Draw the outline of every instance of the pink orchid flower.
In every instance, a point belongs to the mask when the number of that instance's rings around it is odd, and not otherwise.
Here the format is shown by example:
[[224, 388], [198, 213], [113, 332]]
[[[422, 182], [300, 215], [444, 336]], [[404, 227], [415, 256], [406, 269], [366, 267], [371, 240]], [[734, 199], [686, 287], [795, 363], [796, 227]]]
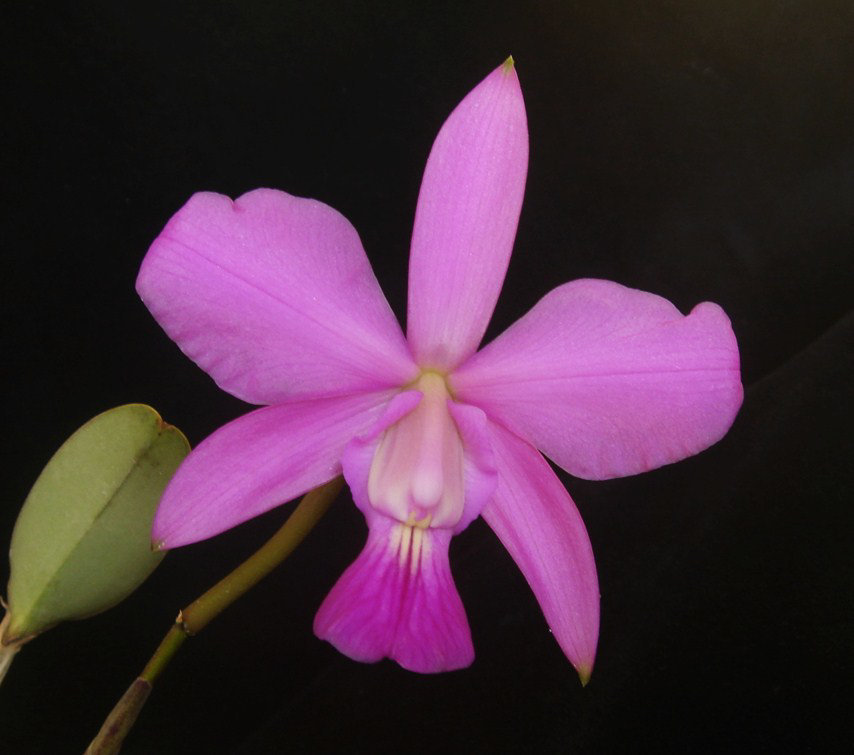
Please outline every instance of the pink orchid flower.
[[722, 308], [702, 302], [686, 317], [664, 298], [602, 280], [580, 280], [557, 287], [495, 341], [477, 352], [503, 283], [517, 226], [527, 172], [528, 140], [524, 101], [511, 58], [465, 97], [441, 128], [427, 162], [417, 206], [411, 249], [406, 339], [382, 293], [354, 229], [340, 213], [317, 201], [262, 188], [232, 200], [219, 194], [198, 193], [173, 217], [147, 253], [137, 281], [138, 293], [169, 336], [226, 391], [247, 402], [266, 405], [220, 428], [191, 453], [167, 488], [157, 513], [152, 537], [168, 549], [213, 536], [343, 474], [369, 527], [366, 547], [329, 593], [316, 616], [314, 632], [353, 659], [371, 662], [387, 657], [416, 672], [437, 672], [468, 666], [474, 656], [467, 620], [448, 565], [449, 540], [481, 514], [523, 571], [561, 648], [586, 682], [593, 667], [599, 627], [599, 592], [591, 544], [575, 504], [541, 453], [578, 478], [602, 479], [639, 473], [698, 453], [725, 435], [742, 401], [737, 343]]

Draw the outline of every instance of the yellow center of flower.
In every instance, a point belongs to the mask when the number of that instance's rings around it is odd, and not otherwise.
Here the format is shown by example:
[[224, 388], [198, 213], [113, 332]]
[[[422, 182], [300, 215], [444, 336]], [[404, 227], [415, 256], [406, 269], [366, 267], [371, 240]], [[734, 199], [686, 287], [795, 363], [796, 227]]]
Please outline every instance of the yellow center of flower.
[[434, 372], [424, 372], [413, 387], [423, 394], [419, 404], [410, 412], [384, 431], [374, 456], [368, 479], [368, 497], [373, 507], [411, 528], [454, 527], [461, 518], [464, 504], [463, 447], [459, 432], [448, 410], [449, 392], [442, 376]]

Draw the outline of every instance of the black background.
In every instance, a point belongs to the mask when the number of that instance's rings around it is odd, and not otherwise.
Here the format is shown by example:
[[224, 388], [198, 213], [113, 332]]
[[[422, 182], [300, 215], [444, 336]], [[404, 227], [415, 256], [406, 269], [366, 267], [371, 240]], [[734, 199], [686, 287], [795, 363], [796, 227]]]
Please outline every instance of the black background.
[[[347, 3], [239, 2], [136, 4], [104, 2], [5, 5], [3, 153], [2, 379], [4, 423], [0, 539], [5, 549], [18, 508], [43, 464], [76, 427], [105, 408], [132, 401], [151, 403], [195, 443], [248, 408], [222, 392], [169, 341], [133, 293], [134, 276], [149, 243], [192, 192], [208, 188], [234, 196], [261, 185], [317, 198], [342, 211], [356, 226], [394, 310], [403, 316], [409, 235], [420, 177], [434, 135], [455, 104], [511, 52], [516, 60], [529, 118], [531, 153], [525, 203], [506, 285], [486, 338], [499, 333], [556, 284], [578, 277], [602, 277], [661, 294], [685, 311], [703, 299], [719, 302], [731, 316], [742, 354], [746, 401], [732, 431], [719, 445], [691, 460], [635, 478], [596, 483], [564, 478], [585, 519], [596, 552], [602, 596], [602, 627], [596, 669], [585, 690], [563, 657], [519, 572], [485, 525], [478, 521], [452, 543], [452, 567], [470, 619], [477, 656], [470, 670], [437, 676], [415, 676], [390, 663], [357, 665], [312, 636], [310, 621], [323, 596], [363, 545], [365, 525], [346, 493], [291, 560], [186, 646], [158, 684], [127, 744], [128, 753], [490, 750], [554, 752], [833, 751], [850, 746], [852, 694], [852, 442], [854, 191], [854, 15], [850, 2], [700, 0], [632, 2]], [[7, 753], [81, 752], [181, 608], [251, 552], [279, 525], [287, 509], [279, 509], [218, 538], [174, 552], [131, 599], [99, 617], [55, 628], [22, 650], [0, 691], [0, 748]]]

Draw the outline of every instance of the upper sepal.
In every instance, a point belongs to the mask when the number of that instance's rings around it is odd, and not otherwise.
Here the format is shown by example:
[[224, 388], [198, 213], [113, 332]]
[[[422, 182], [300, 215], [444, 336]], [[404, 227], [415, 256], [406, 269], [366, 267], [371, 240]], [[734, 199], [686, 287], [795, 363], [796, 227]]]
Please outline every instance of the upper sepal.
[[462, 100], [443, 125], [433, 145], [423, 176], [416, 212], [409, 265], [408, 340], [420, 367], [449, 371], [475, 351], [485, 331], [501, 289], [514, 242], [525, 185], [528, 157], [528, 130], [523, 97], [512, 58], [492, 72]]

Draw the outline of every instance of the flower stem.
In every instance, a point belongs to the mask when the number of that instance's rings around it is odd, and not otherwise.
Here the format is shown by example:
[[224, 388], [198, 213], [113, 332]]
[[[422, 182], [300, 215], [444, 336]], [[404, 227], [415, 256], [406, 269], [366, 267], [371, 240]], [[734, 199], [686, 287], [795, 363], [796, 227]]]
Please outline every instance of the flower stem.
[[1, 684], [19, 648], [18, 646], [10, 646], [0, 645], [0, 682]]
[[[10, 622], [11, 615], [7, 609], [3, 619], [0, 623], [0, 684], [1, 684], [15, 656], [20, 649], [31, 637], [21, 640], [12, 641], [8, 643], [4, 642], [5, 633]], [[6, 603], [0, 597], [0, 604], [6, 608]]]
[[139, 676], [134, 681], [107, 717], [98, 734], [86, 750], [86, 755], [111, 755], [119, 752], [124, 739], [132, 727], [156, 680], [167, 666], [185, 640], [202, 630], [210, 621], [268, 574], [290, 554], [318, 522], [340, 490], [343, 482], [340, 476], [305, 495], [285, 523], [262, 547], [222, 580], [182, 610]]
[[138, 678], [152, 684], [167, 666], [185, 640], [190, 635], [180, 621], [181, 613], [163, 639], [152, 657], [146, 665]]

